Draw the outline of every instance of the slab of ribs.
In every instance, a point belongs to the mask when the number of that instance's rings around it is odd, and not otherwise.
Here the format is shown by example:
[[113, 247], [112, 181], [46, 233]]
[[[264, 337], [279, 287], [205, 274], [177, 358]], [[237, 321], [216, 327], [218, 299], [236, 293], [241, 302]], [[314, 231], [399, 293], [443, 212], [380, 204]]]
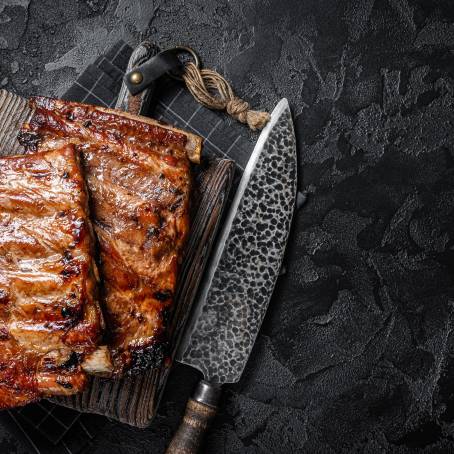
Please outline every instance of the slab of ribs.
[[178, 272], [190, 226], [191, 162], [199, 163], [201, 146], [199, 137], [143, 117], [137, 117], [114, 110], [37, 96], [31, 100], [32, 118], [20, 131], [19, 140], [24, 149], [24, 155], [0, 159], [0, 408], [21, 405], [48, 395], [66, 395], [82, 391], [89, 373], [114, 377], [160, 366], [166, 355], [166, 323], [174, 301]]

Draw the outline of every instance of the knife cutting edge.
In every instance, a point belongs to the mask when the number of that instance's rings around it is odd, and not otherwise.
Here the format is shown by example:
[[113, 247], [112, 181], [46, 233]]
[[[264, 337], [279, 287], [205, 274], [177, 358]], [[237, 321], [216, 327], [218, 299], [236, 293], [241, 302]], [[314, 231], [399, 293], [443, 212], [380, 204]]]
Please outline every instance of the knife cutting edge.
[[215, 414], [222, 384], [238, 382], [249, 357], [267, 309], [282, 263], [295, 206], [297, 173], [296, 142], [288, 101], [284, 97], [272, 112], [271, 119], [260, 135], [237, 190], [216, 244], [197, 299], [176, 359], [201, 371], [204, 377], [197, 387], [187, 406], [184, 418], [167, 450], [167, 454], [194, 453], [198, 451], [208, 424]]

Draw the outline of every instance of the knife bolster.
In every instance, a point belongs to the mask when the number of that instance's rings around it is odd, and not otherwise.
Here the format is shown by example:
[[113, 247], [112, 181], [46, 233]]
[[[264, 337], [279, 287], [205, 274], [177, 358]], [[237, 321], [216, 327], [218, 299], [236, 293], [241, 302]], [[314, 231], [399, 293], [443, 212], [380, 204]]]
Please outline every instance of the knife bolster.
[[193, 393], [192, 399], [200, 403], [214, 407], [217, 407], [221, 391], [221, 384], [212, 384], [202, 379], [198, 384], [196, 388]]

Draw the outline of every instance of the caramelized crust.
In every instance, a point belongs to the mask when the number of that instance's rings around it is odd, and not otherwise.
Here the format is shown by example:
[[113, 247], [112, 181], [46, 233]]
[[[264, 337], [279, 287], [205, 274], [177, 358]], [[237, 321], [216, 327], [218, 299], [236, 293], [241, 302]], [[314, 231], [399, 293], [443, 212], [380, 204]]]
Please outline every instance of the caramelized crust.
[[119, 112], [81, 104], [43, 98], [35, 98], [30, 102], [35, 114], [29, 124], [24, 126], [20, 135], [20, 141], [27, 151], [51, 150], [69, 143], [74, 144], [81, 151], [86, 179], [90, 194], [92, 218], [100, 249], [100, 269], [104, 284], [102, 303], [108, 329], [109, 342], [117, 375], [129, 370], [138, 370], [159, 365], [165, 354], [166, 335], [166, 318], [173, 302], [179, 265], [189, 228], [189, 206], [191, 187], [191, 175], [188, 151], [197, 142], [200, 151], [200, 138], [144, 119]]
[[85, 355], [94, 351], [101, 334], [101, 314], [96, 298], [96, 266], [92, 259], [92, 241], [90, 224], [87, 216], [88, 201], [76, 151], [71, 144], [62, 148], [31, 155], [0, 158], [0, 408], [23, 405], [45, 395], [69, 395], [80, 391], [85, 387], [86, 377], [80, 365]]

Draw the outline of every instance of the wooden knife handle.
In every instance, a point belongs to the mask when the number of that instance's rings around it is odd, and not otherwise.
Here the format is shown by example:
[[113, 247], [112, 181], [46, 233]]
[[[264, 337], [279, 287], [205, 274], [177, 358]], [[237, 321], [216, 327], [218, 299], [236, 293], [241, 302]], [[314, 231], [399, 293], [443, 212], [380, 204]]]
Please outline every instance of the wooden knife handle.
[[194, 454], [198, 453], [203, 442], [204, 436], [210, 424], [217, 412], [217, 404], [220, 393], [220, 386], [211, 384], [205, 381], [201, 381], [198, 386], [192, 398], [188, 401], [184, 417], [165, 454]]

